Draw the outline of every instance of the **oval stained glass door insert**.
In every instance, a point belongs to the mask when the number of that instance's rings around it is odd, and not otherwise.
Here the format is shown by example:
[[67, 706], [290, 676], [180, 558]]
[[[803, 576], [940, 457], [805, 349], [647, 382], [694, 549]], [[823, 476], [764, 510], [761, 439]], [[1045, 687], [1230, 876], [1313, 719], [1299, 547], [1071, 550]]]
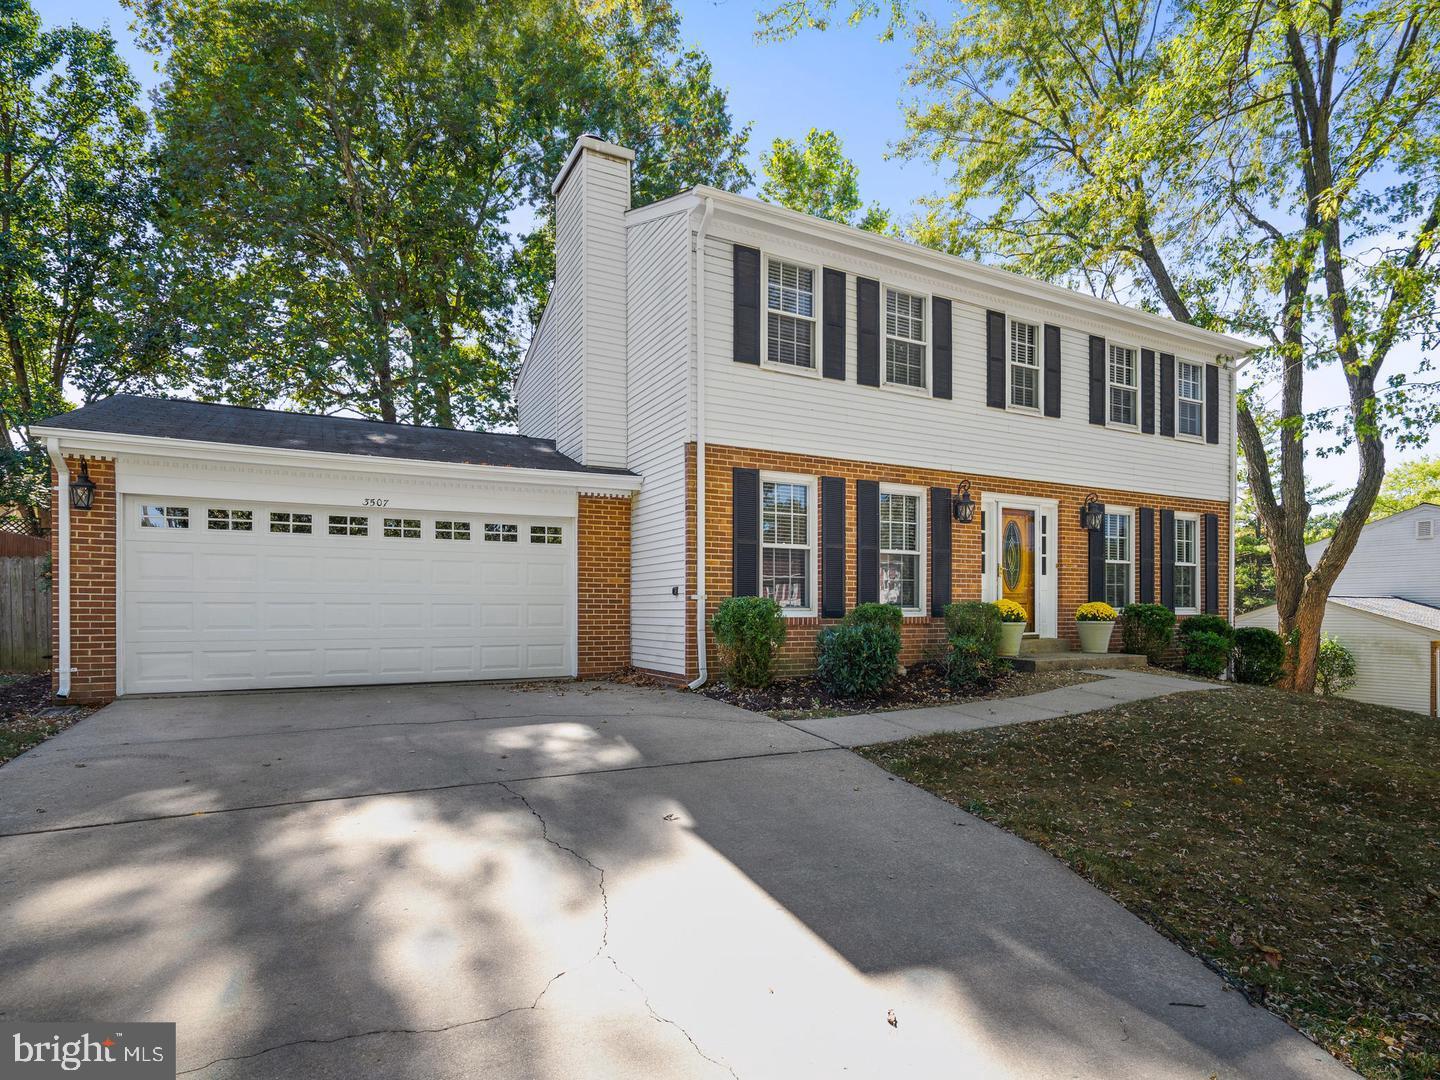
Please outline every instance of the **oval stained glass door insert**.
[[1011, 590], [1018, 588], [1022, 572], [1023, 550], [1021, 531], [1017, 523], [1011, 520], [1005, 528], [1002, 547], [1002, 571], [1006, 587]]

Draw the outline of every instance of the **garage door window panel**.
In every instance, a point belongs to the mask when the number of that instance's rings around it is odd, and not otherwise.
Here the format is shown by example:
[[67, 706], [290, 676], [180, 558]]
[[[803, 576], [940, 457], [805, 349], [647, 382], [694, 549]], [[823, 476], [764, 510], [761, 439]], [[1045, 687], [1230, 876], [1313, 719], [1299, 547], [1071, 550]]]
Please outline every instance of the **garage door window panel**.
[[368, 536], [368, 517], [364, 516], [340, 515], [330, 515], [328, 519], [328, 534], [334, 536]]
[[507, 523], [485, 523], [484, 538], [486, 542], [518, 543], [518, 525]]
[[272, 512], [269, 516], [269, 529], [271, 533], [290, 534], [311, 534], [313, 528], [312, 515], [304, 513], [280, 512]]
[[207, 529], [211, 531], [239, 531], [248, 532], [253, 530], [253, 511], [247, 510], [235, 510], [219, 508], [207, 508]]
[[467, 541], [471, 540], [471, 522], [462, 520], [454, 520], [442, 519], [435, 522], [435, 536], [437, 540]]
[[419, 519], [401, 518], [387, 518], [383, 518], [383, 535], [388, 538], [411, 539], [421, 539], [421, 523]]
[[551, 526], [535, 525], [530, 528], [530, 543], [535, 544], [557, 545], [562, 543], [562, 531], [560, 526]]
[[172, 506], [142, 505], [141, 509], [140, 524], [142, 528], [171, 529], [189, 529], [189, 507]]

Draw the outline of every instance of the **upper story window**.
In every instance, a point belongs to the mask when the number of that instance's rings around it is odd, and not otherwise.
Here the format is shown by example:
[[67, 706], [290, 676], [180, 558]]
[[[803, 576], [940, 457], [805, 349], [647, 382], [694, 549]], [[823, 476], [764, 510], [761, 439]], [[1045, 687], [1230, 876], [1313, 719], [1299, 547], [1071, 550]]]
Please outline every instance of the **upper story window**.
[[921, 584], [921, 500], [920, 495], [882, 490], [879, 497], [880, 529], [880, 572], [879, 599], [881, 603], [892, 604], [908, 610], [916, 610], [920, 607]]
[[1037, 327], [1032, 324], [1012, 321], [1010, 325], [1009, 346], [1009, 405], [1024, 409], [1038, 409], [1040, 405], [1040, 370], [1037, 343]]
[[1138, 380], [1135, 349], [1126, 346], [1111, 344], [1109, 348], [1108, 379], [1108, 420], [1112, 425], [1135, 426], [1137, 414]]
[[772, 598], [784, 609], [804, 611], [811, 607], [812, 525], [813, 502], [811, 485], [804, 482], [762, 480], [761, 489], [761, 595]]
[[1177, 366], [1177, 414], [1178, 430], [1180, 434], [1203, 438], [1204, 428], [1203, 365], [1180, 361]]
[[770, 259], [767, 270], [767, 338], [766, 355], [768, 362], [803, 369], [813, 369], [815, 365], [815, 273], [812, 268]]
[[1198, 611], [1199, 603], [1197, 559], [1198, 551], [1198, 523], [1195, 518], [1178, 516], [1174, 519], [1175, 533], [1174, 537], [1173, 600], [1175, 610], [1181, 613]]
[[1133, 551], [1133, 516], [1127, 512], [1107, 512], [1104, 516], [1105, 591], [1104, 600], [1118, 611], [1131, 602]]
[[887, 288], [885, 292], [885, 329], [886, 383], [921, 388], [926, 387], [926, 299], [921, 296]]

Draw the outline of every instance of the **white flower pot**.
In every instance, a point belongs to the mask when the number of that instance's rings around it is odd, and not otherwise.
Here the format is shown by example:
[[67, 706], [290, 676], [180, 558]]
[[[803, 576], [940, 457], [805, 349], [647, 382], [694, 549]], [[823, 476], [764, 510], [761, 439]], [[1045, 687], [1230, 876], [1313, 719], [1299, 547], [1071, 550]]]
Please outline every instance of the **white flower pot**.
[[999, 655], [1007, 657], [1017, 657], [1019, 653], [1026, 623], [1020, 622], [1001, 622], [1001, 628], [999, 650]]
[[1115, 623], [1114, 621], [1097, 622], [1091, 621], [1078, 621], [1077, 625], [1080, 641], [1081, 651], [1087, 653], [1104, 653], [1109, 651], [1110, 641]]

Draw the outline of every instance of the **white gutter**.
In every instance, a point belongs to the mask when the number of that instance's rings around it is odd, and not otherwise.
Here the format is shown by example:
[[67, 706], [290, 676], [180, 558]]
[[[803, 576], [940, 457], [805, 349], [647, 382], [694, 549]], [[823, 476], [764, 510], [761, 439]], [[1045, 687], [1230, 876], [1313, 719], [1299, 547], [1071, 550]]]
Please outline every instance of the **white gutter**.
[[57, 697], [68, 697], [71, 689], [71, 639], [70, 616], [71, 583], [70, 560], [70, 503], [68, 466], [60, 450], [58, 437], [50, 436], [46, 441], [48, 455], [57, 473], [58, 557], [59, 565], [52, 574], [52, 581], [58, 585], [58, 682]]
[[696, 239], [696, 339], [695, 344], [696, 404], [696, 592], [693, 597], [696, 607], [696, 631], [698, 666], [698, 676], [688, 687], [692, 690], [698, 689], [708, 681], [708, 665], [706, 631], [706, 471], [705, 444], [706, 387], [705, 372], [705, 246], [707, 233], [713, 212], [713, 200], [707, 196], [704, 200], [704, 211]]

